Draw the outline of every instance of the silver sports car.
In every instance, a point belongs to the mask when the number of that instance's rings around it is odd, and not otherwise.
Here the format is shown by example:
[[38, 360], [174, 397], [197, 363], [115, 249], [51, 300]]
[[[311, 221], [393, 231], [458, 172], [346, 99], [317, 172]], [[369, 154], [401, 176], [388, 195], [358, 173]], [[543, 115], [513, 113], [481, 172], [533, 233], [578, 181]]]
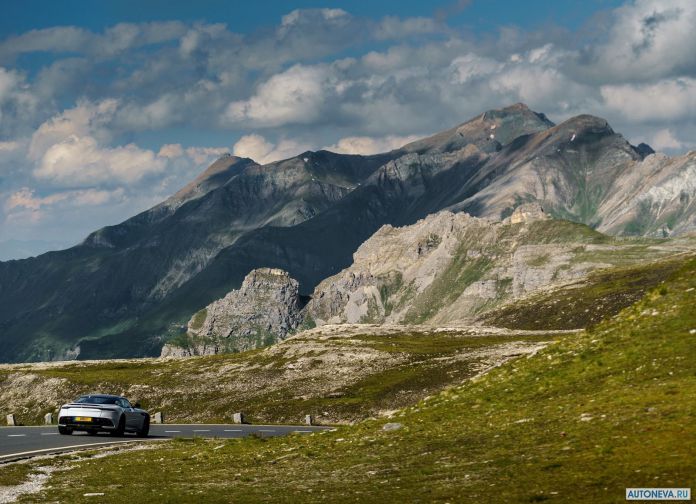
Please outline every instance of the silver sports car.
[[85, 431], [89, 434], [94, 435], [101, 431], [106, 431], [115, 436], [121, 436], [126, 432], [133, 432], [142, 437], [147, 437], [150, 425], [150, 416], [147, 411], [143, 410], [137, 402], [133, 405], [124, 397], [109, 395], [95, 394], [82, 396], [73, 402], [62, 406], [58, 416], [58, 429], [60, 434], [69, 435], [76, 431]]

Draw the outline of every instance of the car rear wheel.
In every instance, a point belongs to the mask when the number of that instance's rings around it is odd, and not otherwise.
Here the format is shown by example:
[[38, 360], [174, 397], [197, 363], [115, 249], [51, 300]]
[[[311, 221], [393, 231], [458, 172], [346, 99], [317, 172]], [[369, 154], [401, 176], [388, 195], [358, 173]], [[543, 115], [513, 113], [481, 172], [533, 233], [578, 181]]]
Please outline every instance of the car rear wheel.
[[123, 416], [122, 415], [117, 426], [116, 430], [112, 431], [110, 435], [117, 437], [121, 437], [124, 435], [125, 431], [125, 417]]
[[71, 435], [73, 432], [73, 430], [69, 428], [60, 426], [59, 425], [58, 430], [60, 435]]
[[149, 433], [150, 425], [150, 420], [149, 418], [145, 418], [143, 422], [142, 427], [137, 432], [137, 436], [140, 437], [147, 437]]

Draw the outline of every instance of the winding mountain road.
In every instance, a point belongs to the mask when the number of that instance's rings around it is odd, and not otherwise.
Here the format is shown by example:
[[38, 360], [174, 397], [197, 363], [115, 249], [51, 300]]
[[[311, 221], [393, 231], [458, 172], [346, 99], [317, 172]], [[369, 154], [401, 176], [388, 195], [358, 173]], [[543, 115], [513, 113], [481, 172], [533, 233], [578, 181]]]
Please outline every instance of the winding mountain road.
[[177, 437], [240, 438], [254, 434], [264, 437], [282, 436], [292, 433], [307, 434], [331, 429], [330, 427], [306, 426], [228, 424], [159, 424], [151, 426], [149, 438], [140, 439], [133, 434], [127, 434], [123, 437], [117, 438], [104, 433], [92, 436], [78, 432], [68, 436], [58, 434], [57, 426], [36, 426], [0, 427], [0, 463], [32, 456], [50, 454], [111, 444], [160, 440]]

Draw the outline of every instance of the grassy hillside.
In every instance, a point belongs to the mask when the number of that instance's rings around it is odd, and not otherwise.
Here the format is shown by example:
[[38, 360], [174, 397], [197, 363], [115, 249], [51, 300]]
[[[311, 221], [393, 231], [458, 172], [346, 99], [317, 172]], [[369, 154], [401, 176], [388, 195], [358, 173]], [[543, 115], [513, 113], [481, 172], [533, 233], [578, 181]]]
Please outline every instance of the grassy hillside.
[[234, 412], [243, 411], [251, 421], [259, 423], [300, 423], [308, 413], [327, 423], [356, 421], [411, 404], [454, 383], [458, 383], [513, 356], [530, 352], [556, 337], [550, 333], [532, 333], [471, 329], [436, 331], [430, 328], [384, 328], [355, 326], [336, 331], [328, 328], [302, 333], [266, 350], [223, 355], [163, 360], [155, 359], [0, 366], [0, 417], [12, 412], [25, 424], [41, 423], [44, 414], [79, 395], [92, 392], [122, 394], [139, 401], [150, 411], [163, 411], [170, 422], [229, 422]]
[[[696, 258], [691, 258], [665, 282], [636, 304], [590, 330], [567, 336], [533, 356], [507, 363], [475, 381], [448, 390], [396, 414], [392, 420], [373, 420], [332, 433], [269, 440], [221, 441], [168, 442], [155, 449], [112, 456], [97, 461], [65, 462], [67, 471], [54, 473], [49, 488], [38, 497], [39, 501], [88, 502], [85, 492], [105, 492], [99, 502], [121, 502], [132, 499], [148, 502], [290, 502], [624, 502], [625, 487], [696, 487], [696, 314]], [[401, 429], [385, 430], [386, 422], [399, 422]], [[157, 480], [142, 477], [157, 467]]]
[[648, 262], [591, 272], [586, 279], [536, 294], [524, 299], [515, 301], [486, 313], [479, 317], [479, 322], [487, 325], [517, 329], [540, 330], [586, 328], [616, 314], [626, 307], [641, 299], [647, 291], [659, 285], [663, 280], [683, 265], [684, 258], [681, 256], [653, 262]]

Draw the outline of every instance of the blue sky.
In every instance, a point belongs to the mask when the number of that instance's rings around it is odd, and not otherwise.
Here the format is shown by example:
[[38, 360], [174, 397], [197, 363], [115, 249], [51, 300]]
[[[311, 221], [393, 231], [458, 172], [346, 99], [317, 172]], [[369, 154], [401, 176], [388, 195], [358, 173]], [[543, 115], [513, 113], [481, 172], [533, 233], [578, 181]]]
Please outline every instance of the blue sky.
[[328, 148], [339, 152], [368, 153], [394, 148], [412, 139], [459, 124], [482, 111], [520, 101], [558, 121], [583, 112], [604, 117], [633, 143], [644, 141], [673, 156], [696, 147], [696, 7], [692, 0], [578, 1], [453, 0], [433, 3], [411, 0], [368, 2], [309, 1], [284, 2], [62, 1], [0, 1], [3, 15], [0, 19], [0, 261], [78, 243], [89, 231], [120, 221], [159, 202], [185, 184], [224, 151], [266, 163], [310, 149]]
[[475, 2], [405, 0], [355, 1], [295, 1], [233, 2], [222, 0], [202, 0], [194, 2], [176, 2], [164, 0], [102, 2], [78, 0], [24, 0], [20, 2], [5, 0], [3, 7], [4, 16], [0, 21], [0, 36], [5, 37], [32, 30], [61, 25], [76, 25], [99, 31], [119, 22], [137, 23], [150, 21], [177, 20], [188, 22], [200, 21], [225, 23], [235, 32], [248, 33], [262, 26], [273, 26], [280, 17], [295, 9], [330, 8], [341, 8], [356, 15], [377, 18], [392, 15], [404, 17], [433, 16], [438, 10], [447, 12], [451, 24], [465, 25], [479, 33], [495, 29], [502, 25], [517, 25], [528, 30], [550, 24], [577, 28], [598, 11], [607, 10], [620, 5], [621, 1], [599, 0], [568, 0], [561, 2], [550, 0], [528, 0], [524, 2], [505, 0], [490, 0]]

